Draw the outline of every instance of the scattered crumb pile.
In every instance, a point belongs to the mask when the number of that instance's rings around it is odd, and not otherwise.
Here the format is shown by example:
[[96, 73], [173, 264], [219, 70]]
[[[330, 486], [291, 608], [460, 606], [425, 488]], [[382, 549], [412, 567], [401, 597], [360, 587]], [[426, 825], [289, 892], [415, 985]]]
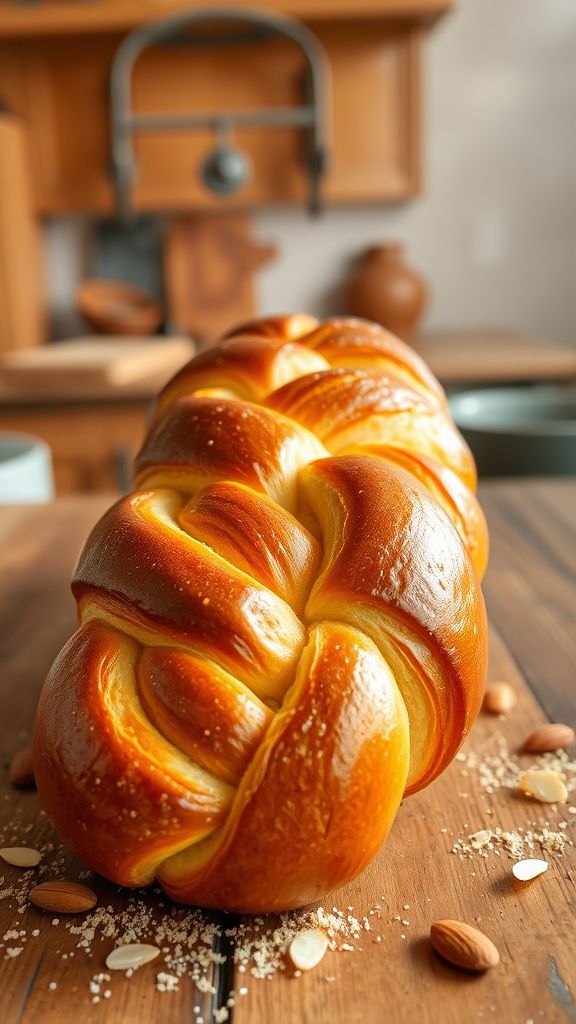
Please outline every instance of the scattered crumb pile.
[[[404, 903], [401, 913], [391, 914], [383, 895], [364, 917], [355, 916], [353, 905], [343, 911], [336, 907], [288, 912], [268, 918], [258, 917], [233, 925], [234, 918], [177, 906], [166, 901], [160, 888], [128, 893], [123, 910], [111, 905], [99, 906], [82, 917], [43, 918], [43, 927], [58, 926], [72, 936], [76, 947], [58, 955], [65, 961], [76, 956], [91, 958], [101, 967], [88, 983], [89, 995], [93, 1003], [111, 999], [118, 976], [130, 978], [139, 966], [103, 971], [104, 961], [114, 947], [135, 944], [155, 944], [151, 958], [158, 957], [158, 968], [153, 974], [156, 990], [163, 993], [178, 992], [180, 983], [194, 984], [199, 1005], [193, 1006], [193, 1024], [225, 1024], [236, 1001], [248, 993], [248, 982], [254, 979], [270, 979], [276, 972], [287, 970], [292, 939], [305, 929], [321, 929], [327, 936], [329, 948], [342, 954], [362, 949], [363, 942], [382, 942], [381, 923], [407, 930], [409, 905]], [[509, 832], [499, 827], [484, 828], [457, 839], [451, 850], [462, 859], [504, 854], [516, 860], [530, 856], [537, 847], [561, 855], [573, 842], [568, 828], [576, 822], [576, 806], [563, 804], [560, 812], [567, 820], [534, 820]], [[22, 870], [5, 885], [5, 877], [0, 877], [0, 900], [9, 900], [15, 913], [11, 928], [0, 937], [0, 954], [6, 961], [20, 956], [29, 941], [39, 939], [40, 929], [27, 930], [28, 892], [43, 879], [63, 879], [68, 857], [64, 846], [51, 840], [36, 845], [43, 857], [36, 868]], [[497, 733], [487, 751], [457, 754], [461, 776], [474, 773], [486, 794], [517, 787], [521, 773], [527, 768], [509, 751], [504, 737]], [[553, 769], [563, 780], [569, 795], [576, 790], [576, 763], [563, 751], [538, 755], [533, 767]], [[215, 968], [233, 960], [242, 982], [235, 991], [217, 992], [213, 982]], [[8, 824], [0, 837], [1, 845], [21, 845], [25, 834], [28, 842], [34, 826], [21, 821]], [[81, 871], [80, 881], [91, 879], [92, 871]], [[57, 981], [50, 981], [48, 988], [54, 992], [58, 987]], [[335, 975], [323, 975], [326, 982], [335, 982]], [[401, 931], [399, 939], [407, 939], [406, 931]]]
[[[211, 1009], [209, 1019], [199, 1005], [194, 1007], [193, 1024], [224, 1024], [237, 1000], [248, 994], [251, 979], [267, 979], [289, 967], [288, 951], [293, 938], [304, 929], [319, 928], [326, 933], [329, 948], [343, 954], [361, 949], [363, 941], [382, 942], [381, 924], [409, 925], [406, 903], [401, 914], [392, 914], [385, 904], [385, 896], [363, 916], [356, 916], [352, 905], [343, 910], [336, 907], [288, 912], [269, 919], [257, 917], [226, 928], [226, 915], [211, 915], [200, 910], [180, 907], [169, 903], [159, 888], [127, 894], [123, 910], [110, 904], [99, 906], [82, 917], [44, 917], [45, 924], [64, 929], [75, 939], [75, 949], [59, 953], [62, 960], [86, 956], [103, 965], [106, 955], [114, 947], [136, 943], [151, 943], [159, 948], [159, 966], [153, 975], [157, 992], [179, 991], [179, 983], [193, 981], [201, 1002], [214, 1005], [217, 994], [212, 981], [214, 967], [232, 959], [245, 983], [225, 994], [224, 1005]], [[44, 876], [54, 879], [64, 876], [66, 864], [65, 848], [56, 842], [36, 844], [43, 857], [37, 869], [22, 870], [5, 886], [5, 877], [0, 877], [0, 897], [13, 903], [16, 925], [0, 937], [0, 955], [7, 959], [19, 957], [28, 942], [39, 939], [40, 928], [26, 928], [24, 914], [29, 911], [28, 893]], [[119, 980], [131, 977], [138, 968], [131, 967], [124, 971], [107, 971], [101, 967], [88, 982], [89, 996], [94, 1004], [110, 999]], [[19, 839], [16, 825], [10, 825], [0, 837], [0, 843]], [[92, 871], [86, 870], [80, 874], [84, 883], [92, 877]], [[325, 974], [324, 981], [335, 982], [335, 975]], [[53, 980], [48, 988], [55, 992], [59, 985]], [[302, 972], [291, 970], [297, 976]]]
[[451, 852], [463, 856], [488, 858], [490, 852], [500, 856], [503, 852], [516, 859], [522, 859], [530, 855], [537, 848], [562, 855], [567, 845], [572, 847], [573, 841], [567, 836], [568, 821], [559, 822], [557, 831], [551, 829], [547, 821], [540, 824], [534, 820], [525, 827], [518, 827], [510, 832], [499, 827], [480, 830], [467, 836], [458, 838], [454, 844]]
[[[520, 764], [520, 758], [509, 751], [505, 738], [500, 733], [496, 733], [492, 740], [496, 750], [478, 753], [474, 752], [461, 752], [456, 755], [456, 761], [462, 763], [461, 774], [465, 775], [472, 771], [476, 772], [481, 785], [489, 795], [502, 788], [517, 788], [520, 776], [525, 770], [547, 768], [558, 773], [564, 782], [569, 794], [576, 791], [576, 760], [572, 760], [567, 752], [563, 750], [531, 756], [531, 764]], [[523, 755], [525, 763], [528, 755]]]
[[[498, 856], [505, 854], [515, 859], [521, 859], [531, 855], [536, 848], [562, 855], [567, 847], [575, 844], [569, 835], [570, 819], [552, 823], [547, 819], [531, 821], [512, 830], [505, 830], [499, 827], [484, 828], [457, 839], [451, 852], [460, 856], [472, 858], [479, 856], [485, 859], [491, 854]], [[497, 733], [490, 742], [493, 748], [487, 752], [460, 752], [455, 758], [461, 765], [460, 774], [466, 776], [474, 772], [486, 793], [491, 794], [500, 789], [517, 789], [521, 774], [527, 770], [526, 763], [520, 764], [520, 758], [510, 752], [503, 736]], [[535, 759], [532, 754], [530, 768], [539, 769], [546, 768], [558, 773], [564, 782], [569, 795], [576, 790], [576, 763], [563, 749], [555, 752], [539, 754]], [[562, 815], [576, 815], [576, 806], [562, 805]], [[494, 812], [489, 809], [485, 812], [490, 815]], [[526, 762], [527, 754], [522, 756]]]
[[[240, 973], [260, 980], [286, 969], [288, 948], [294, 937], [304, 928], [322, 928], [327, 934], [329, 948], [343, 952], [354, 950], [356, 941], [373, 928], [367, 916], [360, 920], [351, 913], [352, 907], [346, 913], [335, 907], [328, 911], [321, 907], [311, 911], [289, 912], [279, 915], [274, 926], [269, 927], [262, 916], [229, 928], [215, 922], [199, 909], [189, 910], [173, 907], [158, 920], [152, 907], [165, 908], [163, 900], [146, 902], [138, 896], [129, 896], [126, 908], [120, 911], [112, 906], [100, 907], [88, 914], [79, 922], [65, 922], [65, 926], [71, 934], [78, 937], [77, 947], [92, 956], [94, 944], [102, 939], [111, 940], [115, 946], [146, 941], [157, 945], [161, 951], [166, 969], [157, 974], [157, 988], [161, 991], [175, 990], [181, 977], [189, 976], [200, 992], [215, 994], [210, 978], [212, 966], [226, 963], [227, 954], [219, 950], [228, 948]], [[93, 980], [94, 987], [110, 980], [109, 975], [97, 975]], [[160, 890], [152, 890], [155, 899], [162, 895]], [[248, 990], [244, 985], [238, 992], [244, 996]], [[135, 971], [130, 968], [125, 973], [129, 978]], [[94, 997], [101, 994], [92, 988]]]

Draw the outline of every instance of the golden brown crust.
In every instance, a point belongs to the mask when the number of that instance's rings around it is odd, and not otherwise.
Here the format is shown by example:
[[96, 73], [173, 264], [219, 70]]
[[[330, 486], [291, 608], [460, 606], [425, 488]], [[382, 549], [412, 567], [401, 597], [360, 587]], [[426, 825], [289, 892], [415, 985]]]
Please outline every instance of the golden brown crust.
[[227, 481], [204, 488], [196, 500], [186, 503], [179, 516], [179, 524], [184, 530], [238, 568], [281, 597], [301, 616], [312, 584], [317, 574], [321, 558], [321, 549], [317, 541], [303, 525], [283, 508], [268, 498], [243, 485]]
[[162, 392], [148, 436], [136, 461], [136, 490], [109, 510], [87, 541], [72, 583], [82, 624], [54, 663], [40, 699], [34, 742], [36, 778], [45, 807], [72, 848], [95, 868], [122, 885], [142, 885], [156, 877], [173, 898], [241, 912], [273, 911], [315, 900], [353, 877], [370, 861], [389, 830], [403, 794], [425, 786], [450, 762], [473, 721], [481, 700], [485, 674], [486, 621], [479, 581], [487, 556], [486, 526], [473, 493], [476, 472], [470, 453], [450, 419], [441, 388], [413, 351], [377, 326], [345, 318], [319, 325], [313, 318], [293, 314], [246, 325], [183, 369]]
[[366, 637], [344, 625], [330, 622], [314, 627], [294, 685], [250, 767], [224, 830], [212, 839], [163, 863], [159, 876], [162, 885], [175, 900], [226, 907], [240, 913], [280, 910], [311, 902], [357, 875], [370, 861], [385, 838], [395, 816], [405, 785], [409, 745], [406, 715], [392, 676], [377, 650]]
[[200, 770], [167, 743], [140, 712], [135, 690], [135, 668], [138, 656], [137, 644], [100, 622], [89, 622], [73, 636], [55, 661], [40, 699], [35, 727], [34, 748], [35, 776], [48, 814], [79, 856], [101, 873], [125, 886], [151, 882], [157, 864], [180, 848], [213, 832], [224, 820], [235, 792], [230, 786]]
[[175, 492], [157, 490], [132, 494], [112, 507], [94, 528], [77, 567], [72, 586], [84, 622], [105, 612], [122, 621], [125, 631], [137, 637], [145, 634], [164, 639], [164, 643], [181, 645], [218, 662], [261, 695], [279, 697], [291, 679], [305, 640], [305, 628], [286, 602], [179, 529], [176, 521], [181, 501]]
[[332, 454], [341, 454], [353, 445], [377, 443], [411, 449], [417, 453], [432, 456], [454, 471], [468, 487], [474, 488], [476, 483], [475, 465], [470, 450], [448, 416], [432, 401], [399, 380], [378, 369], [333, 369], [316, 372], [296, 379], [270, 395], [266, 401], [267, 405], [301, 424], [316, 435]]
[[351, 454], [361, 453], [376, 456], [399, 466], [417, 478], [430, 492], [442, 507], [457, 530], [469, 552], [479, 578], [483, 577], [488, 561], [489, 542], [487, 524], [481, 507], [475, 495], [452, 470], [438, 461], [421, 454], [401, 448], [379, 444], [380, 445], [361, 445], [350, 450]]
[[327, 455], [326, 450], [315, 436], [287, 417], [279, 416], [260, 406], [234, 399], [192, 397], [179, 400], [167, 410], [166, 414], [151, 430], [135, 463], [136, 487], [173, 486], [189, 494], [196, 494], [203, 486], [223, 480], [232, 480], [246, 485], [258, 492], [267, 494], [290, 511], [294, 508], [296, 479], [299, 469], [313, 459]]
[[137, 667], [138, 690], [144, 709], [150, 720], [165, 737], [203, 768], [237, 786], [253, 757], [273, 716], [271, 710], [246, 687], [211, 661], [184, 651], [150, 647], [144, 649]]
[[446, 407], [446, 399], [442, 388], [424, 361], [411, 347], [381, 326], [359, 318], [334, 318], [324, 322], [300, 340], [318, 354], [325, 357], [330, 366], [351, 368], [360, 367], [380, 368], [392, 376], [406, 382], [413, 388], [422, 392], [442, 407]]
[[271, 316], [252, 321], [246, 322], [236, 326], [224, 335], [225, 338], [234, 337], [240, 335], [256, 335], [281, 339], [282, 341], [299, 340], [318, 326], [318, 321], [307, 314], [298, 313], [285, 315]]
[[[486, 626], [484, 607], [473, 567], [461, 540], [443, 511], [414, 477], [397, 467], [370, 456], [348, 456], [314, 462], [301, 473], [303, 495], [321, 526], [324, 552], [324, 566], [311, 592], [305, 612], [307, 622], [337, 619], [364, 630], [386, 653], [389, 664], [393, 661], [392, 644], [397, 657], [396, 678], [408, 708], [412, 741], [427, 716], [423, 702], [429, 707], [426, 742], [422, 764], [413, 742], [410, 786], [411, 792], [430, 782], [452, 759], [481, 706], [485, 678]], [[411, 695], [402, 684], [410, 685]]]
[[177, 373], [161, 392], [157, 400], [155, 418], [159, 419], [177, 399], [203, 391], [219, 391], [250, 401], [260, 402], [268, 394], [290, 380], [302, 374], [325, 368], [329, 365], [322, 356], [301, 345], [255, 334], [226, 340], [216, 347], [199, 354]]

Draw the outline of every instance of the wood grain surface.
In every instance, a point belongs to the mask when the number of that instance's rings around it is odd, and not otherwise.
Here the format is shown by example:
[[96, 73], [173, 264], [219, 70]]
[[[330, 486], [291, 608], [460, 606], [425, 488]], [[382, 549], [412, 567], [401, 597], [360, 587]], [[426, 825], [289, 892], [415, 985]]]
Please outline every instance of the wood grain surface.
[[[576, 1021], [576, 976], [574, 950], [576, 856], [572, 845], [562, 855], [546, 852], [550, 867], [545, 877], [521, 888], [514, 884], [507, 854], [462, 859], [450, 851], [456, 839], [484, 828], [510, 829], [566, 821], [566, 836], [574, 838], [576, 818], [567, 807], [536, 804], [510, 788], [487, 793], [476, 769], [460, 759], [428, 790], [404, 802], [388, 842], [368, 872], [324, 903], [368, 920], [369, 927], [347, 952], [330, 952], [315, 970], [298, 978], [279, 971], [269, 981], [236, 974], [230, 960], [213, 971], [214, 994], [197, 992], [189, 978], [181, 979], [178, 992], [158, 992], [155, 983], [157, 964], [148, 964], [128, 980], [121, 974], [111, 980], [112, 997], [94, 1004], [88, 986], [114, 943], [110, 938], [93, 942], [91, 958], [76, 948], [77, 938], [50, 914], [29, 907], [18, 915], [16, 900], [3, 892], [0, 905], [2, 1021], [59, 1021], [64, 1013], [87, 1022], [211, 1021], [232, 987], [237, 999], [229, 1018], [236, 1024], [379, 1024], [383, 1021], [460, 1024], [489, 1021], [517, 1024]], [[513, 754], [529, 730], [547, 717], [575, 724], [574, 682], [576, 661], [576, 480], [490, 482], [481, 488], [491, 530], [492, 556], [485, 588], [491, 621], [491, 679], [507, 679], [517, 693], [518, 705], [505, 720], [482, 713], [465, 750], [481, 758], [505, 739]], [[62, 500], [50, 506], [0, 510], [0, 737], [3, 766], [29, 737], [37, 694], [51, 660], [74, 627], [75, 613], [67, 582], [85, 534], [112, 499], [100, 496]], [[483, 928], [501, 950], [501, 966], [481, 977], [447, 966], [431, 949], [427, 937], [431, 922], [444, 917], [457, 918]], [[0, 819], [2, 845], [40, 845], [51, 838], [50, 826], [40, 811], [37, 793], [13, 790], [4, 769]], [[99, 879], [91, 882], [100, 902], [119, 914], [128, 906], [130, 895]], [[168, 911], [162, 899], [152, 892], [145, 898], [155, 921]], [[84, 867], [63, 851], [65, 876], [77, 879]], [[20, 943], [9, 936], [27, 931], [20, 956], [6, 960], [6, 947]], [[14, 882], [18, 869], [2, 865], [3, 891]]]
[[255, 317], [255, 277], [257, 269], [277, 255], [276, 245], [259, 243], [253, 238], [251, 220], [246, 214], [220, 213], [214, 217], [183, 215], [174, 217], [167, 226], [164, 243], [164, 278], [169, 321], [175, 330], [205, 342], [214, 342], [233, 324], [247, 322]]

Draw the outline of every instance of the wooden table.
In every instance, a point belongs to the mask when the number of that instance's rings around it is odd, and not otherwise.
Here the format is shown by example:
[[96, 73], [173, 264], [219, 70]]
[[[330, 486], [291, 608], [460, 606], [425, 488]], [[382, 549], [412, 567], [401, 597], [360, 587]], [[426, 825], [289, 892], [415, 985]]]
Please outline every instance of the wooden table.
[[[94, 1004], [87, 983], [103, 967], [112, 939], [95, 942], [91, 960], [75, 948], [78, 937], [30, 906], [18, 917], [13, 899], [3, 891], [1, 902], [1, 950], [3, 1022], [60, 1021], [65, 1013], [71, 1020], [139, 1022], [214, 1020], [213, 1011], [235, 987], [234, 1024], [381, 1024], [504, 1022], [508, 1024], [576, 1021], [575, 895], [576, 855], [570, 846], [563, 857], [547, 852], [548, 874], [521, 889], [512, 884], [511, 861], [504, 855], [461, 859], [450, 851], [456, 838], [487, 827], [509, 829], [535, 821], [566, 822], [566, 835], [574, 837], [576, 818], [567, 808], [536, 804], [512, 789], [487, 793], [465, 755], [428, 790], [404, 802], [388, 843], [368, 872], [324, 902], [368, 919], [370, 927], [350, 952], [329, 952], [319, 968], [297, 979], [279, 971], [268, 981], [237, 973], [230, 961], [213, 969], [214, 994], [197, 992], [187, 977], [176, 992], [159, 992], [155, 985], [157, 962], [140, 969], [129, 981], [121, 974], [111, 980], [112, 998]], [[491, 529], [492, 557], [485, 588], [492, 625], [491, 677], [506, 678], [515, 688], [519, 703], [505, 721], [482, 713], [465, 750], [472, 754], [493, 749], [500, 733], [514, 752], [528, 731], [546, 718], [574, 723], [576, 663], [576, 479], [490, 483], [481, 490]], [[2, 752], [4, 765], [29, 736], [37, 693], [51, 660], [74, 627], [74, 609], [67, 583], [86, 531], [108, 504], [106, 496], [61, 500], [49, 507], [0, 510], [0, 629]], [[501, 951], [502, 965], [483, 976], [468, 975], [443, 963], [431, 949], [427, 938], [430, 922], [447, 916], [478, 923], [493, 938]], [[37, 793], [13, 790], [4, 771], [0, 819], [4, 845], [37, 845], [51, 836], [48, 820], [40, 814]], [[128, 905], [128, 894], [100, 880], [91, 881], [102, 905], [111, 904], [118, 913]], [[82, 867], [67, 853], [60, 867], [67, 877], [77, 878]], [[5, 866], [3, 889], [14, 882], [18, 869]], [[5, 947], [23, 945], [21, 955], [6, 960]], [[145, 897], [156, 915], [161, 913], [157, 895]], [[25, 930], [27, 941], [11, 937]]]

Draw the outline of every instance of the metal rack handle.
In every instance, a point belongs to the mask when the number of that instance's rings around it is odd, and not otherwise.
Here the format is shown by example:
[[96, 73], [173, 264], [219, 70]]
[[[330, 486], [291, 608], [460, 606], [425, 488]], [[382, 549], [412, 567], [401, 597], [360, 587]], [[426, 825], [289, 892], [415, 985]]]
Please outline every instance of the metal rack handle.
[[[309, 210], [316, 214], [320, 208], [319, 187], [326, 168], [327, 141], [326, 118], [330, 75], [328, 59], [323, 48], [315, 36], [304, 24], [288, 16], [249, 8], [219, 7], [188, 10], [139, 26], [122, 41], [114, 57], [110, 78], [112, 149], [112, 170], [115, 181], [118, 214], [123, 222], [131, 217], [131, 192], [136, 176], [136, 163], [133, 144], [133, 134], [145, 132], [173, 131], [211, 127], [216, 131], [224, 124], [268, 128], [280, 125], [307, 128], [309, 139], [306, 160], [310, 177]], [[265, 33], [287, 37], [299, 47], [306, 61], [307, 83], [307, 102], [298, 106], [235, 112], [162, 115], [132, 112], [131, 81], [135, 62], [147, 47], [175, 38], [183, 29], [215, 21], [245, 24]], [[213, 41], [221, 41], [217, 35]], [[228, 36], [227, 43], [234, 41]]]

